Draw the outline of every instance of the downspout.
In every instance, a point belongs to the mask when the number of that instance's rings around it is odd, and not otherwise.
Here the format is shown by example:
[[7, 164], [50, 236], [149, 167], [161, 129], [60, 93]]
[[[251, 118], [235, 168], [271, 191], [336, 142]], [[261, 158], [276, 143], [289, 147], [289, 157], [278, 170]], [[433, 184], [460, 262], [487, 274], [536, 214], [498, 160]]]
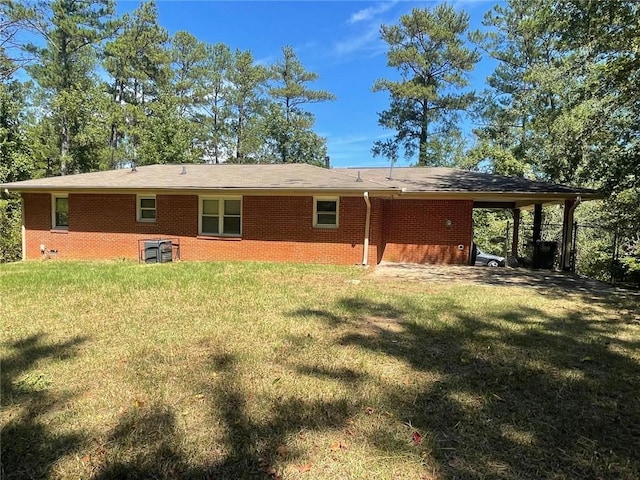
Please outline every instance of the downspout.
[[21, 255], [23, 261], [27, 260], [26, 235], [25, 216], [25, 206], [24, 197], [21, 193], [21, 251], [22, 249]]
[[570, 261], [571, 246], [573, 242], [573, 224], [574, 212], [577, 207], [581, 202], [581, 196], [577, 196], [575, 201], [569, 210], [568, 214], [566, 217], [567, 221], [565, 226], [565, 231], [563, 237], [565, 244], [563, 244], [563, 251], [561, 256], [562, 262], [561, 269], [564, 270], [568, 267], [567, 265]]
[[371, 205], [368, 192], [364, 192], [363, 195], [366, 205], [366, 210], [365, 227], [363, 247], [363, 254], [362, 265], [366, 266], [368, 263], [369, 236], [370, 226], [370, 221]]
[[570, 213], [573, 217], [573, 214], [578, 205], [581, 203], [581, 197], [579, 194], [576, 198], [576, 200], [573, 205], [570, 209]]

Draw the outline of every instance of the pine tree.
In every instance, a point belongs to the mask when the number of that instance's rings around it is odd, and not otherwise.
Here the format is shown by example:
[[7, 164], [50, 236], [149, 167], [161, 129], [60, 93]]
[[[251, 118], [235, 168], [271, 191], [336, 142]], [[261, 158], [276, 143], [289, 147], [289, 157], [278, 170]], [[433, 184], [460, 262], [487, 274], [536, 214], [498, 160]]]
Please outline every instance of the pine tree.
[[235, 155], [230, 160], [239, 163], [252, 163], [256, 161], [255, 154], [261, 148], [264, 141], [264, 132], [262, 122], [266, 104], [264, 94], [268, 77], [268, 71], [265, 67], [255, 64], [251, 52], [237, 50], [234, 55], [228, 77], [230, 84], [229, 100], [228, 104], [232, 114], [231, 129], [235, 144]]
[[[537, 0], [516, 0], [497, 5], [486, 14], [483, 23], [492, 30], [484, 35], [474, 31], [473, 38], [491, 57], [499, 61], [496, 70], [486, 79], [489, 87], [478, 104], [478, 118], [483, 126], [475, 131], [478, 138], [477, 146], [471, 152], [481, 161], [489, 160], [496, 173], [513, 174], [527, 174], [558, 181], [562, 176], [558, 169], [554, 173], [548, 153], [548, 147], [559, 142], [557, 129], [551, 127], [554, 121], [561, 116], [566, 103], [568, 81], [577, 76], [567, 73], [568, 59], [562, 51], [557, 33], [558, 20], [555, 16], [550, 2]], [[566, 172], [575, 171], [575, 164], [573, 169], [565, 168]], [[569, 152], [567, 159], [574, 155]]]
[[303, 109], [305, 105], [326, 101], [336, 100], [336, 96], [325, 90], [312, 90], [306, 85], [318, 79], [318, 74], [306, 71], [296, 55], [292, 47], [286, 46], [282, 49], [283, 57], [271, 69], [271, 76], [275, 84], [269, 89], [269, 94], [276, 104], [272, 109], [268, 120], [269, 136], [274, 148], [281, 163], [313, 163], [323, 165], [326, 152], [326, 140], [318, 136], [312, 129], [315, 119], [312, 113]]
[[169, 36], [165, 29], [158, 25], [156, 4], [153, 0], [142, 4], [132, 14], [123, 16], [120, 30], [116, 38], [105, 46], [105, 68], [112, 78], [110, 90], [112, 102], [109, 143], [111, 154], [111, 169], [122, 161], [129, 161], [145, 163], [156, 163], [157, 158], [138, 158], [139, 148], [144, 139], [150, 104], [158, 100], [162, 89], [167, 88], [171, 74], [170, 65], [170, 56], [167, 46]]
[[[176, 131], [175, 139], [182, 138], [181, 142], [176, 143], [182, 150], [180, 162], [202, 162], [205, 140], [207, 135], [206, 126], [202, 121], [203, 108], [207, 103], [205, 90], [208, 82], [207, 59], [207, 50], [206, 45], [188, 32], [180, 31], [173, 36], [171, 44], [172, 79], [169, 88], [164, 91], [161, 100], [165, 104], [164, 109], [176, 107], [175, 115], [164, 115], [162, 121], [167, 127]], [[168, 122], [170, 118], [176, 119], [172, 127]]]
[[457, 13], [450, 5], [442, 4], [430, 9], [414, 9], [412, 13], [401, 17], [399, 25], [381, 26], [381, 37], [390, 46], [387, 54], [388, 66], [398, 69], [401, 77], [399, 81], [384, 79], [376, 80], [373, 91], [387, 91], [391, 99], [390, 108], [379, 114], [379, 125], [397, 131], [393, 139], [374, 143], [373, 155], [382, 155], [394, 160], [403, 149], [405, 157], [412, 157], [418, 152], [418, 165], [439, 165], [443, 163], [444, 150], [440, 147], [448, 142], [447, 137], [457, 132], [456, 122], [459, 112], [466, 110], [474, 101], [474, 94], [463, 90], [469, 84], [465, 74], [471, 71], [479, 59], [479, 54], [466, 46], [464, 36], [468, 28], [469, 18], [465, 12]]
[[202, 108], [204, 113], [198, 116], [199, 120], [202, 124], [205, 134], [202, 140], [206, 160], [217, 164], [231, 157], [233, 149], [230, 124], [232, 112], [230, 106], [232, 102], [231, 97], [232, 89], [229, 81], [233, 60], [231, 50], [227, 45], [220, 43], [213, 45], [206, 45], [206, 51], [205, 68], [207, 72], [205, 76], [202, 93], [204, 101]]
[[191, 34], [184, 31], [177, 31], [172, 38], [171, 63], [173, 75], [172, 84], [173, 93], [178, 97], [179, 114], [192, 119], [196, 112], [205, 103], [203, 90], [206, 77], [209, 73], [206, 69], [207, 50], [206, 45]]
[[[27, 135], [26, 122], [26, 91], [29, 87], [15, 79], [14, 75], [18, 68], [14, 60], [7, 55], [4, 49], [0, 46], [0, 65], [2, 72], [0, 79], [0, 183], [26, 180], [32, 177], [35, 167]], [[0, 262], [18, 261], [21, 257], [21, 227], [22, 223], [21, 202], [16, 198], [5, 199], [5, 195], [0, 193]]]
[[27, 68], [32, 77], [45, 92], [51, 119], [54, 129], [57, 152], [56, 158], [51, 160], [58, 166], [57, 172], [64, 175], [73, 171], [85, 171], [96, 167], [96, 160], [100, 155], [97, 151], [99, 143], [92, 133], [93, 125], [101, 120], [96, 116], [97, 80], [94, 71], [97, 55], [102, 42], [111, 32], [110, 20], [114, 11], [114, 0], [83, 1], [79, 0], [55, 0], [50, 5], [43, 22], [42, 33], [47, 42], [45, 48], [29, 47], [38, 56], [38, 62]]
[[2, 0], [0, 3], [0, 81], [9, 81], [18, 70], [30, 64], [34, 59], [33, 51], [29, 51], [29, 49], [21, 40], [21, 35], [26, 32], [39, 33], [37, 28], [33, 28], [38, 24], [38, 14], [34, 7], [23, 2], [18, 2], [14, 0]]

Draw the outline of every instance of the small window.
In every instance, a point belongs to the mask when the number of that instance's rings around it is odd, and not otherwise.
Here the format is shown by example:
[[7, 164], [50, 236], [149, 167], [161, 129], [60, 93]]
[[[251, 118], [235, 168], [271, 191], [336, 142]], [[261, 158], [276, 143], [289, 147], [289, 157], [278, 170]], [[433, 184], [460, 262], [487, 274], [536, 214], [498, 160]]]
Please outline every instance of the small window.
[[316, 197], [314, 200], [314, 227], [327, 228], [338, 228], [338, 220], [339, 202], [338, 198], [332, 198]]
[[200, 234], [205, 235], [237, 236], [241, 236], [241, 219], [242, 203], [240, 198], [202, 198], [200, 204]]
[[68, 195], [53, 195], [53, 213], [52, 224], [54, 229], [67, 229], [69, 224], [68, 221], [69, 208], [68, 203]]
[[153, 195], [137, 195], [137, 220], [140, 222], [156, 222], [156, 197]]

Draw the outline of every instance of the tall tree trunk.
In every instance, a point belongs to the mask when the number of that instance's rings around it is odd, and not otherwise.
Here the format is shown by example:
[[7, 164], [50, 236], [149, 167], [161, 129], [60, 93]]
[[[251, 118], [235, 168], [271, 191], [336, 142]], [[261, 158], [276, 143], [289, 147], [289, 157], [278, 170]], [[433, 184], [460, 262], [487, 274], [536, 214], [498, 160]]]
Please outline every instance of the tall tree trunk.
[[[117, 124], [114, 120], [111, 125], [109, 142], [110, 152], [110, 169], [114, 169], [116, 166], [115, 155], [118, 145], [118, 139], [119, 133]], [[123, 81], [116, 80], [114, 87], [113, 101], [116, 106], [119, 106], [122, 98], [123, 92]]]
[[61, 145], [60, 152], [61, 156], [60, 161], [60, 174], [65, 176], [68, 172], [68, 167], [67, 160], [69, 157], [71, 139], [70, 138], [70, 131], [68, 118], [65, 113], [61, 120]]
[[423, 104], [421, 126], [419, 144], [419, 152], [418, 165], [423, 166], [428, 166], [428, 147], [427, 143], [428, 139], [428, 129], [429, 125], [428, 112], [428, 106], [425, 104]]
[[[64, 112], [61, 119], [60, 142], [60, 175], [66, 175], [68, 167], [67, 162], [70, 150], [71, 139], [69, 123], [69, 119], [66, 112]], [[63, 35], [60, 52], [59, 54], [62, 65], [62, 70], [63, 74], [62, 83], [60, 91], [70, 93], [71, 80], [70, 75], [71, 66], [68, 61], [67, 50], [68, 39], [66, 35]], [[63, 111], [66, 109], [66, 105], [62, 105]]]
[[[137, 164], [137, 149], [139, 141], [139, 137], [136, 130], [137, 126], [137, 116], [138, 112], [136, 108], [132, 120], [133, 133], [131, 137], [132, 145], [132, 152], [133, 160], [134, 164]], [[138, 81], [135, 79], [133, 89], [133, 99], [134, 105], [138, 106]]]
[[218, 121], [217, 105], [214, 109], [213, 121], [214, 139], [214, 154], [215, 164], [219, 164], [219, 148], [218, 125]]
[[287, 161], [288, 156], [287, 154], [289, 142], [289, 131], [288, 126], [284, 127], [287, 129], [281, 139], [279, 147], [281, 161], [283, 164], [288, 162]]
[[214, 152], [214, 156], [215, 164], [220, 164], [220, 144], [222, 140], [222, 137], [220, 133], [219, 102], [220, 102], [219, 96], [219, 92], [216, 90], [214, 94], [213, 105], [213, 130]]
[[241, 109], [238, 116], [238, 125], [236, 133], [237, 134], [236, 143], [236, 158], [239, 163], [243, 163], [242, 141], [243, 125], [243, 110]]

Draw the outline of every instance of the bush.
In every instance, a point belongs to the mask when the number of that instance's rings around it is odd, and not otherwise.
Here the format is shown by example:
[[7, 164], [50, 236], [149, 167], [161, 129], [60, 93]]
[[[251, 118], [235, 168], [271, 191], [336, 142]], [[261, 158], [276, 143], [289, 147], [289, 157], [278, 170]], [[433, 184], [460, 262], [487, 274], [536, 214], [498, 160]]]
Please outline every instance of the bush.
[[21, 222], [21, 205], [19, 200], [0, 200], [0, 263], [11, 262], [21, 260], [22, 256], [21, 249], [22, 249]]
[[612, 281], [612, 260], [611, 245], [608, 241], [600, 239], [601, 240], [581, 238], [578, 244], [578, 249], [576, 261], [576, 270], [579, 274], [603, 281]]
[[640, 285], [640, 258], [639, 258], [633, 256], [621, 257], [619, 261], [623, 272], [622, 279], [623, 281]]

